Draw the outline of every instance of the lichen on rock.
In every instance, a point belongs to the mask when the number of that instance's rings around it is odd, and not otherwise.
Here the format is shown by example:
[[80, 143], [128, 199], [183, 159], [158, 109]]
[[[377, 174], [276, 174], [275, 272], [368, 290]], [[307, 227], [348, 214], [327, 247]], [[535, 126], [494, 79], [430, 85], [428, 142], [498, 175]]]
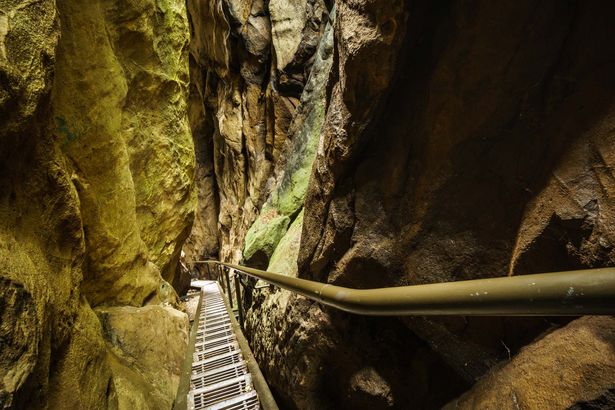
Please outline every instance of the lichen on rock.
[[[186, 46], [189, 38], [186, 7], [182, 1], [139, 1], [128, 4], [106, 0], [87, 2], [41, 0], [24, 2], [0, 1], [0, 199], [0, 310], [2, 315], [0, 353], [0, 408], [124, 408], [117, 378], [133, 366], [145, 365], [137, 375], [134, 394], [149, 392], [166, 405], [173, 401], [178, 369], [159, 374], [148, 349], [130, 359], [114, 354], [93, 307], [136, 309], [147, 303], [152, 311], [149, 331], [155, 331], [170, 318], [185, 318], [182, 312], [156, 306], [160, 303], [176, 303], [177, 296], [165, 279], [171, 281], [181, 246], [188, 232], [195, 203], [193, 187], [194, 157], [187, 117], [188, 59]], [[181, 319], [173, 329], [174, 339], [162, 334], [156, 345], [176, 355], [167, 357], [169, 366], [177, 366], [183, 353], [186, 324]], [[123, 320], [138, 318], [129, 311]], [[151, 406], [144, 400], [142, 409]]]
[[[191, 42], [193, 95], [203, 109], [195, 110], [192, 122], [196, 145], [206, 146], [203, 150], [210, 158], [203, 158], [206, 167], [212, 169], [215, 181], [199, 186], [199, 196], [213, 199], [200, 202], [201, 211], [196, 219], [207, 217], [208, 224], [197, 223], [186, 248], [187, 262], [217, 255], [224, 259], [236, 261], [242, 260], [246, 234], [271, 193], [276, 166], [283, 162], [283, 152], [293, 152], [285, 147], [294, 137], [295, 132], [290, 129], [292, 120], [300, 105], [299, 99], [304, 88], [308, 88], [309, 69], [315, 61], [316, 50], [327, 21], [328, 11], [321, 0], [272, 4], [262, 1], [247, 3], [235, 0], [221, 2], [210, 1], [203, 2], [189, 1], [188, 7], [192, 17], [194, 35]], [[206, 253], [190, 244], [207, 240]], [[295, 177], [294, 185], [305, 186], [307, 179], [307, 171], [304, 178]], [[216, 236], [211, 232], [203, 234], [212, 225], [218, 225]], [[277, 60], [278, 49], [284, 56], [286, 63]], [[273, 248], [264, 253], [269, 257]], [[308, 153], [306, 161], [312, 164]], [[283, 27], [292, 25], [291, 31]], [[299, 198], [304, 194], [294, 192]]]
[[[314, 59], [313, 68], [304, 89], [292, 123], [289, 127], [290, 140], [286, 145], [283, 158], [280, 159], [274, 172], [274, 185], [268, 198], [255, 221], [245, 235], [243, 258], [248, 264], [267, 265], [284, 234], [290, 225], [289, 221], [296, 218], [302, 207], [307, 190], [313, 162], [315, 158], [325, 115], [325, 95], [327, 80], [332, 64], [333, 30], [331, 25], [327, 25]], [[334, 19], [334, 11], [329, 16]]]
[[252, 261], [251, 265], [259, 265], [267, 261], [286, 232], [288, 228], [290, 221], [289, 217], [285, 215], [279, 215], [274, 207], [264, 207], [261, 213], [262, 216], [252, 225], [246, 234], [245, 241], [245, 246], [243, 254], [246, 260]]
[[[188, 39], [186, 11], [179, 5], [156, 10], [153, 5], [135, 5], [134, 9], [109, 5], [104, 10], [98, 3], [92, 3], [78, 11], [81, 6], [63, 1], [61, 8], [68, 28], [60, 41], [56, 69], [56, 86], [53, 93], [53, 113], [57, 136], [73, 168], [72, 178], [80, 191], [85, 226], [88, 232], [89, 261], [91, 276], [86, 276], [86, 286], [93, 304], [110, 303], [113, 297], [124, 297], [118, 303], [139, 305], [153, 293], [158, 294], [160, 272], [172, 283], [180, 251], [179, 244], [185, 239], [195, 200], [192, 185], [194, 159], [186, 113], [188, 71], [186, 46]], [[89, 46], [99, 42], [97, 49]]]

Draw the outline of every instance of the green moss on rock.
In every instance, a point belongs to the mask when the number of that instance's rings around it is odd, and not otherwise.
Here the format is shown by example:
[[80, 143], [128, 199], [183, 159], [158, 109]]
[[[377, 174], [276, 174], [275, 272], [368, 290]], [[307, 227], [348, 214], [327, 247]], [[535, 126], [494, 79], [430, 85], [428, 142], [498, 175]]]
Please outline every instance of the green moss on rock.
[[255, 257], [259, 257], [258, 253], [265, 253], [268, 258], [275, 249], [278, 243], [282, 238], [286, 232], [290, 223], [290, 218], [285, 215], [280, 215], [275, 208], [265, 205], [261, 215], [248, 231], [245, 238], [244, 257], [248, 261]]
[[322, 99], [317, 99], [313, 104], [295, 137], [295, 142], [282, 179], [277, 190], [273, 192], [270, 201], [272, 205], [278, 209], [281, 214], [290, 215], [294, 215], [303, 205], [307, 191], [313, 162], [316, 154], [320, 133], [324, 119], [325, 113], [325, 101]]
[[[297, 113], [289, 130], [289, 134], [293, 135], [292, 142], [286, 149], [287, 160], [277, 174], [277, 181], [262, 211], [246, 235], [244, 250], [244, 258], [247, 262], [254, 261], [254, 255], [262, 255], [268, 258], [272, 257], [278, 243], [284, 236], [291, 220], [297, 215], [302, 208], [308, 187], [313, 163], [315, 159], [326, 110], [326, 86], [332, 63], [331, 52], [333, 41], [333, 34], [330, 26], [324, 35], [318, 50], [310, 77], [305, 87]], [[300, 220], [297, 226], [301, 226]]]
[[303, 221], [303, 209], [301, 211], [290, 226], [287, 232], [281, 239], [271, 257], [267, 270], [273, 272], [296, 277], [298, 272], [297, 259], [299, 251]]

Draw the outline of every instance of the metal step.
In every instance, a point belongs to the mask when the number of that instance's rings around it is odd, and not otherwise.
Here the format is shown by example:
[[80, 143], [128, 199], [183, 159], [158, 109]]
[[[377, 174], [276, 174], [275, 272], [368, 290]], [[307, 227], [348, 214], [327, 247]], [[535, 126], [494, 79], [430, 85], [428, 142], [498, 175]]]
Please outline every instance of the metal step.
[[240, 376], [248, 372], [245, 362], [242, 361], [238, 363], [220, 367], [191, 377], [191, 388], [196, 389], [227, 379]]
[[252, 379], [238, 344], [230, 318], [219, 288], [215, 282], [211, 282], [202, 287], [203, 297], [203, 304], [200, 310], [196, 330], [196, 339], [193, 357], [192, 370], [190, 377], [190, 391], [188, 395], [188, 408], [196, 410], [208, 409], [213, 410], [255, 410], [260, 409], [260, 402], [252, 384]]

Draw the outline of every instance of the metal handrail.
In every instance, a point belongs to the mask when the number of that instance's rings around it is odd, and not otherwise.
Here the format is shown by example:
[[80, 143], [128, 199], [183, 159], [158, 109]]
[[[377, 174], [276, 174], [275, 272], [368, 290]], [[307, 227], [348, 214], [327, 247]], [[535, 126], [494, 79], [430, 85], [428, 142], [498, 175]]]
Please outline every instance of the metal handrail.
[[372, 289], [354, 289], [327, 284], [218, 261], [197, 261], [196, 263], [216, 264], [294, 292], [316, 301], [351, 313], [374, 316], [427, 315], [504, 316], [550, 316], [609, 315], [615, 314], [615, 268], [606, 268], [470, 280], [451, 282]]

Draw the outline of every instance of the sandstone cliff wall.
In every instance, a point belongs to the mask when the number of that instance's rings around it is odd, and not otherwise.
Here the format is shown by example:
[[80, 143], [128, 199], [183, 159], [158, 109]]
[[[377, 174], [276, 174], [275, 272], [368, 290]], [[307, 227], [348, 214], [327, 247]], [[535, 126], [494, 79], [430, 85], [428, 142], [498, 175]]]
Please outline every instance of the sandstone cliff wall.
[[[191, 2], [193, 79], [204, 146], [201, 166], [208, 178], [198, 195], [208, 199], [199, 212], [209, 230], [191, 234], [206, 239], [208, 247], [192, 248], [193, 254], [238, 261], [284, 273], [352, 287], [390, 286], [605, 266], [615, 264], [613, 220], [613, 56], [613, 7], [605, 2], [549, 2], [449, 3], [390, 1], [385, 7], [376, 0], [320, 2], [232, 1]], [[540, 318], [437, 318], [369, 319], [340, 313], [279, 290], [263, 289], [248, 296], [247, 332], [258, 360], [280, 401], [291, 408], [328, 408], [439, 407], [466, 391], [458, 406], [492, 408], [538, 406], [561, 408], [590, 404], [613, 405], [613, 325], [611, 320]], [[567, 380], [546, 377], [554, 359]], [[327, 46], [326, 22], [332, 20], [332, 43]], [[306, 167], [310, 169], [306, 193], [302, 190]], [[319, 135], [314, 158], [310, 137]], [[518, 380], [532, 371], [534, 383]], [[315, 90], [307, 78], [319, 76]]]
[[200, 201], [194, 229], [185, 248], [188, 262], [219, 255], [224, 260], [241, 261], [246, 234], [266, 200], [273, 184], [275, 169], [287, 160], [282, 152], [289, 149], [289, 127], [294, 116], [313, 61], [313, 57], [326, 23], [328, 12], [322, 0], [298, 1], [263, 1], [247, 2], [239, 0], [209, 1], [188, 1], [193, 33], [191, 48], [191, 108], [190, 115], [197, 151], [198, 172], [203, 173], [197, 180]]
[[194, 212], [194, 153], [187, 114], [189, 26], [183, 1], [64, 1], [42, 0], [25, 2], [0, 0], [0, 324], [0, 408], [170, 408], [175, 395], [180, 365], [183, 359], [188, 326], [186, 315], [174, 309], [178, 299], [172, 287], [181, 246], [189, 232]]

